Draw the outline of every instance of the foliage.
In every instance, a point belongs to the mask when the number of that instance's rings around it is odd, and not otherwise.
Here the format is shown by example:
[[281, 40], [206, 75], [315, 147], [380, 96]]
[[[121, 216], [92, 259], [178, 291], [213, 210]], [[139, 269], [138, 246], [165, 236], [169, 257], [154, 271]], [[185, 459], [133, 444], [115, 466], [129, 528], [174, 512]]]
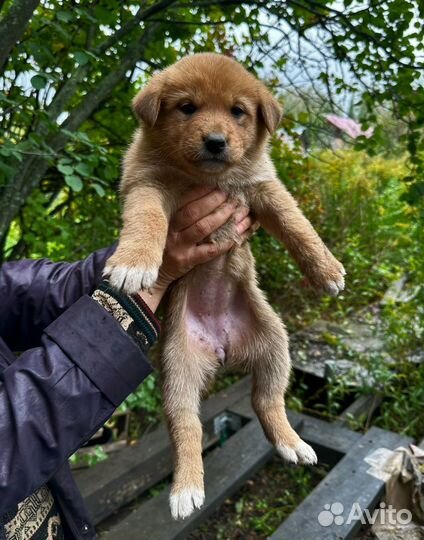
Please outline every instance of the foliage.
[[417, 365], [405, 360], [398, 363], [395, 367], [396, 373], [384, 387], [384, 401], [376, 423], [385, 429], [387, 429], [414, 437], [417, 441], [421, 440], [424, 434], [424, 419], [422, 413], [422, 409], [424, 397], [424, 364]]
[[143, 409], [147, 416], [148, 421], [153, 422], [157, 421], [161, 403], [161, 396], [159, 387], [158, 378], [155, 374], [151, 374], [138, 388], [135, 392], [128, 396], [128, 397], [120, 406], [118, 410], [123, 412], [129, 409], [134, 410]]
[[108, 454], [106, 453], [101, 445], [97, 445], [94, 447], [90, 448], [90, 450], [82, 454], [80, 453], [75, 453], [69, 458], [72, 465], [85, 466], [92, 467], [108, 459]]
[[383, 293], [392, 280], [404, 272], [416, 273], [417, 266], [422, 260], [422, 253], [418, 239], [421, 231], [418, 211], [401, 200], [405, 185], [402, 180], [407, 170], [404, 158], [386, 159], [380, 156], [369, 157], [366, 153], [353, 150], [325, 151], [317, 152], [314, 157], [304, 159], [280, 142], [274, 146], [273, 155], [280, 176], [299, 202], [300, 206], [335, 254], [344, 264], [348, 272], [348, 289], [336, 299], [324, 297], [319, 300], [299, 286], [301, 277], [292, 260], [280, 244], [260, 231], [252, 241], [262, 286], [267, 290], [273, 303], [289, 316], [298, 312], [299, 323], [305, 324], [318, 312], [337, 312], [342, 315], [366, 305]]
[[[424, 92], [424, 5], [414, 0], [386, 0], [382, 2], [318, 0], [182, 2], [174, 0], [123, 1], [4, 0], [0, 6], [0, 258], [43, 257], [76, 260], [116, 239], [120, 223], [117, 192], [121, 158], [136, 124], [130, 109], [131, 98], [156, 68], [163, 68], [187, 53], [207, 50], [231, 54], [267, 81], [286, 105], [282, 139], [273, 141], [273, 157], [280, 176], [332, 250], [343, 261], [348, 271], [347, 291], [338, 298], [318, 297], [300, 286], [301, 276], [281, 245], [260, 230], [252, 240], [262, 286], [291, 328], [307, 325], [318, 316], [340, 319], [379, 298], [391, 281], [406, 272], [417, 287], [424, 282], [424, 247], [422, 236], [424, 181]], [[424, 433], [421, 417], [423, 367], [413, 368], [406, 358], [422, 345], [424, 331], [424, 289], [407, 304], [385, 306], [382, 319], [394, 354], [399, 361], [396, 374], [381, 367], [378, 358], [366, 360], [384, 387], [385, 397], [378, 422], [384, 427], [417, 435]], [[330, 112], [355, 118], [365, 127], [374, 126], [374, 137], [359, 139], [335, 153], [326, 149], [332, 139], [323, 116]], [[157, 380], [150, 376], [121, 408], [143, 408], [151, 420], [156, 418], [160, 403]], [[334, 382], [329, 388], [333, 412], [349, 388], [346, 380], [344, 386]], [[309, 137], [310, 154], [303, 153], [300, 133]], [[300, 399], [291, 398], [291, 405], [302, 408]], [[217, 382], [216, 389], [233, 379]]]
[[[350, 359], [368, 369], [370, 380], [354, 391], [362, 393], [381, 393], [383, 400], [376, 421], [382, 428], [404, 432], [419, 439], [424, 435], [422, 411], [424, 364], [412, 364], [410, 358], [421, 353], [424, 334], [424, 246], [422, 240], [422, 223], [417, 209], [410, 206], [401, 198], [407, 188], [403, 180], [407, 167], [405, 155], [391, 159], [380, 156], [369, 156], [365, 152], [347, 149], [336, 151], [317, 151], [313, 157], [304, 159], [278, 142], [274, 147], [274, 157], [279, 173], [322, 236], [347, 269], [347, 290], [337, 298], [323, 297], [319, 299], [301, 288], [299, 284], [301, 277], [290, 258], [279, 244], [261, 232], [252, 240], [262, 285], [292, 330], [307, 325], [318, 317], [340, 322], [353, 313], [379, 299], [393, 281], [403, 275], [409, 276], [409, 287], [418, 293], [406, 303], [389, 302], [381, 309], [381, 323], [389, 352], [396, 362], [388, 364], [386, 359], [374, 354], [366, 357], [350, 354]], [[352, 398], [353, 387], [348, 373], [329, 382], [319, 396], [312, 395], [309, 386], [299, 383], [289, 399], [289, 406], [297, 410], [319, 397], [322, 404], [316, 411], [333, 418], [341, 412], [347, 397]], [[363, 418], [353, 426], [359, 429], [367, 419]], [[337, 348], [339, 344], [328, 336], [329, 342]], [[348, 351], [344, 351], [343, 358], [349, 358]]]
[[[354, 379], [354, 373], [344, 373], [342, 377], [336, 377], [328, 382], [327, 393], [328, 402], [326, 406], [321, 406], [322, 411], [331, 419], [335, 419], [342, 411], [345, 400], [364, 394], [382, 398], [382, 402], [373, 421], [374, 424], [388, 430], [401, 433], [412, 437], [417, 441], [422, 440], [424, 433], [424, 419], [422, 413], [422, 405], [424, 397], [424, 364], [411, 361], [409, 345], [406, 350], [402, 349], [399, 355], [393, 354], [394, 361], [389, 362], [386, 356], [375, 354], [365, 356], [359, 355], [350, 355], [353, 360], [367, 369], [368, 374], [361, 386], [353, 386]], [[370, 420], [365, 414], [357, 418], [348, 419], [351, 428], [360, 430], [369, 428]], [[420, 319], [420, 335], [424, 333], [424, 320]]]
[[117, 239], [120, 221], [119, 206], [115, 195], [109, 188], [104, 196], [100, 198], [85, 186], [81, 196], [85, 196], [83, 204], [79, 198], [75, 199], [71, 190], [64, 188], [59, 196], [48, 206], [49, 195], [40, 190], [35, 191], [12, 226], [6, 246], [6, 251], [11, 248], [15, 258], [33, 258], [46, 257], [56, 260], [66, 260], [73, 261], [84, 257], [95, 249], [111, 244], [113, 239]]
[[[86, 196], [102, 198], [116, 190], [120, 157], [135, 126], [129, 107], [131, 95], [154, 69], [165, 66], [187, 53], [209, 50], [233, 54], [251, 69], [266, 77], [278, 92], [284, 87], [304, 101], [305, 107], [286, 116], [285, 127], [289, 132], [322, 121], [323, 103], [328, 111], [354, 115], [365, 123], [376, 124], [375, 137], [358, 143], [369, 151], [381, 149], [385, 123], [380, 121], [382, 107], [405, 126], [399, 137], [399, 144], [408, 155], [408, 188], [403, 195], [408, 202], [417, 204], [424, 190], [422, 165], [423, 147], [422, 127], [424, 106], [419, 88], [423, 81], [423, 6], [414, 0], [388, 0], [376, 3], [327, 0], [287, 0], [280, 2], [196, 2], [188, 4], [174, 0], [149, 1], [143, 3], [111, 0], [87, 1], [5, 0], [0, 9], [0, 98], [3, 108], [0, 121], [0, 253], [7, 258], [32, 255], [33, 231], [37, 237], [41, 229], [32, 230], [34, 211], [47, 222], [53, 217], [71, 221], [77, 206], [85, 206]], [[109, 240], [117, 224], [114, 220]], [[49, 248], [59, 255], [50, 241]], [[84, 238], [84, 245], [94, 247]]]

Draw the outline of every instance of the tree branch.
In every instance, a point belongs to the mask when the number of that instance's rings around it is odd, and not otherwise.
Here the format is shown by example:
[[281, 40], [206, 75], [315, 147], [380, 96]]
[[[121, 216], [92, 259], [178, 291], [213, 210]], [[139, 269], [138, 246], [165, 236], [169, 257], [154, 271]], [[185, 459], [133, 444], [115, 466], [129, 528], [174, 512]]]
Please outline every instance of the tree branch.
[[[55, 132], [45, 139], [45, 143], [55, 152], [62, 150], [70, 137], [70, 132], [77, 130], [80, 126], [110, 94], [114, 87], [122, 81], [127, 71], [138, 62], [142, 60], [142, 56], [147, 45], [151, 42], [154, 34], [160, 26], [158, 23], [153, 23], [146, 29], [140, 39], [129, 46], [126, 55], [118, 61], [114, 70], [110, 71], [87, 95], [82, 102], [71, 111], [69, 116], [63, 124], [59, 133]], [[24, 161], [14, 177], [9, 180], [2, 197], [2, 206], [0, 214], [0, 249], [4, 243], [5, 236], [11, 222], [19, 209], [44, 175], [48, 168], [48, 162], [44, 157], [34, 156]], [[44, 125], [36, 133], [48, 135], [48, 128]]]
[[120, 61], [114, 70], [108, 73], [99, 83], [96, 88], [92, 90], [78, 106], [74, 108], [61, 127], [67, 130], [74, 131], [83, 123], [110, 93], [113, 88], [125, 77], [125, 73], [137, 62], [140, 61], [143, 53], [147, 44], [151, 39], [151, 37], [160, 25], [156, 23], [149, 26], [145, 31], [139, 41], [129, 46], [127, 53]]
[[139, 26], [140, 22], [148, 19], [152, 16], [166, 9], [167, 7], [176, 2], [176, 0], [162, 0], [161, 2], [157, 2], [152, 6], [146, 9], [140, 7], [135, 15], [124, 25], [106, 40], [93, 50], [93, 53], [100, 56], [101, 55], [112, 46], [116, 44], [121, 38], [126, 35]]
[[[124, 25], [100, 45], [90, 51], [95, 55], [101, 57], [109, 48], [118, 43], [121, 38], [127, 35], [140, 24], [140, 22], [164, 9], [177, 0], [164, 0], [160, 2], [149, 8], [145, 9], [141, 7], [130, 21]], [[72, 76], [65, 82], [60, 90], [55, 95], [47, 111], [50, 119], [54, 121], [62, 113], [71, 97], [73, 96], [80, 84], [89, 71], [91, 65], [87, 64], [83, 66], [79, 66]]]
[[21, 38], [25, 31], [27, 24], [31, 17], [35, 9], [39, 5], [39, 0], [15, 0], [7, 13], [0, 21], [0, 73], [3, 73], [10, 53], [15, 45]]

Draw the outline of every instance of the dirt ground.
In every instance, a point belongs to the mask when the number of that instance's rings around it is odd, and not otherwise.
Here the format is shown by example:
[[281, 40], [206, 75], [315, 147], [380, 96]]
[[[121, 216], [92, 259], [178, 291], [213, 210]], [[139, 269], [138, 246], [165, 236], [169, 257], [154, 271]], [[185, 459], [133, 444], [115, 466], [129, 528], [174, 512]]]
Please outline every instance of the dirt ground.
[[188, 536], [188, 540], [265, 540], [296, 507], [321, 480], [327, 472], [323, 467], [297, 467], [285, 465], [277, 455], [273, 460], [262, 469], [238, 491], [236, 495], [226, 500], [216, 512], [200, 527]]

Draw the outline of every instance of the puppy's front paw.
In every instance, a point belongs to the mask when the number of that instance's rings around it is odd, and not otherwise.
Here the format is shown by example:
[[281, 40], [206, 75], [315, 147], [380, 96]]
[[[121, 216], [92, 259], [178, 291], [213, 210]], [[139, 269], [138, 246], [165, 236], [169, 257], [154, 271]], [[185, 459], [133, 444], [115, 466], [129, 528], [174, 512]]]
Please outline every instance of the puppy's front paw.
[[142, 289], [147, 289], [154, 285], [158, 278], [159, 269], [162, 262], [162, 253], [156, 252], [148, 246], [140, 253], [139, 250], [119, 245], [115, 253], [107, 260], [103, 272], [103, 276], [108, 278], [112, 287], [130, 294], [136, 293]]
[[325, 292], [332, 296], [337, 296], [340, 292], [344, 290], [345, 286], [345, 281], [344, 276], [346, 275], [346, 271], [344, 269], [342, 265], [338, 275], [336, 273], [328, 279], [324, 281], [322, 287]]
[[316, 266], [310, 268], [306, 271], [307, 277], [311, 284], [316, 288], [332, 296], [337, 296], [345, 287], [345, 278], [346, 272], [342, 264], [327, 250], [324, 259], [317, 262]]
[[306, 443], [302, 439], [296, 446], [292, 448], [285, 445], [277, 445], [276, 448], [277, 451], [284, 460], [290, 463], [298, 464], [302, 464], [315, 465], [317, 462], [317, 457], [315, 452], [311, 446]]
[[191, 487], [175, 492], [171, 491], [170, 500], [170, 507], [172, 516], [175, 520], [184, 519], [191, 515], [195, 509], [202, 508], [205, 498], [204, 490], [196, 487]]
[[141, 289], [147, 289], [153, 285], [157, 281], [159, 269], [157, 268], [147, 268], [142, 266], [130, 267], [118, 265], [117, 266], [109, 265], [104, 268], [103, 276], [108, 276], [110, 284], [115, 288], [119, 290], [122, 290], [129, 294], [135, 293]]

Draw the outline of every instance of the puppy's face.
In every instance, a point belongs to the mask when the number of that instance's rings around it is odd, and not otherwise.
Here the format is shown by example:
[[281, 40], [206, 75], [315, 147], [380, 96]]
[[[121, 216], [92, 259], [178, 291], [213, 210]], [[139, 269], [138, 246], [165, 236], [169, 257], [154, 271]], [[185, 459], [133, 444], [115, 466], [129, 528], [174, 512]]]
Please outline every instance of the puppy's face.
[[184, 59], [154, 77], [146, 88], [135, 97], [134, 106], [136, 113], [143, 122], [156, 148], [160, 149], [161, 153], [188, 172], [195, 174], [202, 171], [212, 174], [218, 174], [252, 157], [266, 136], [266, 132], [274, 131], [280, 119], [282, 109], [266, 88], [240, 65], [227, 57], [211, 54], [198, 54]]

